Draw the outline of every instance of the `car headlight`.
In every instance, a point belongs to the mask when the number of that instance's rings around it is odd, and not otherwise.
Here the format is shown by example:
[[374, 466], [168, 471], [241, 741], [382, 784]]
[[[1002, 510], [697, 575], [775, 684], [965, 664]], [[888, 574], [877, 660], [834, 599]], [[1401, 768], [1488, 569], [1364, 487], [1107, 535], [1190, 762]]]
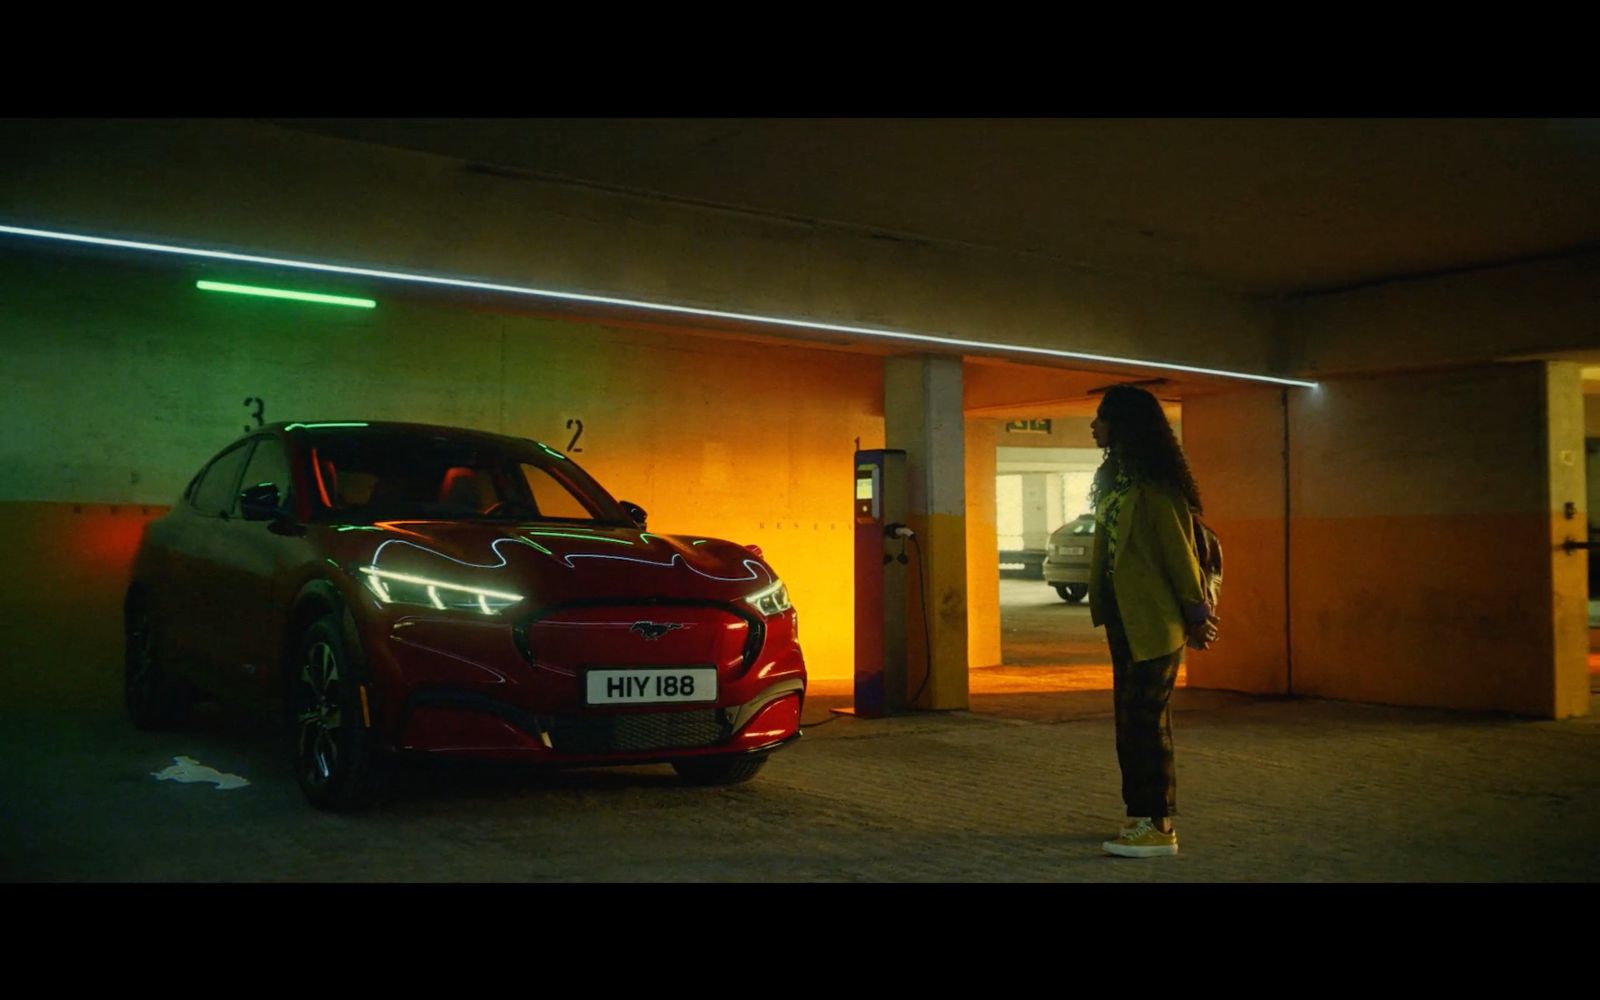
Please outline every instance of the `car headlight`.
[[780, 581], [775, 581], [771, 585], [745, 598], [746, 602], [750, 604], [765, 616], [777, 615], [792, 608], [786, 586]]
[[362, 567], [367, 586], [382, 603], [418, 605], [443, 610], [469, 611], [492, 616], [524, 599], [521, 595], [407, 574]]

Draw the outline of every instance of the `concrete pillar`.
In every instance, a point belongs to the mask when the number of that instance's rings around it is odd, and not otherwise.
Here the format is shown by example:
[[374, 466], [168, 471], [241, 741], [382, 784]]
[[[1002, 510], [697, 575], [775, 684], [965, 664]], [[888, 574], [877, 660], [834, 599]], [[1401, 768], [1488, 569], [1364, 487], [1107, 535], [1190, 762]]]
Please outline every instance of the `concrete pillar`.
[[999, 423], [993, 420], [973, 419], [965, 423], [966, 472], [966, 560], [968, 627], [968, 660], [970, 667], [998, 665], [1002, 662], [1000, 625], [996, 495], [997, 438]]
[[[885, 360], [885, 446], [907, 451], [911, 526], [917, 535], [921, 558], [908, 589], [908, 679], [914, 698], [912, 705], [927, 709], [965, 709], [968, 704], [968, 663], [964, 421], [962, 386], [963, 366], [960, 358], [908, 357]], [[926, 580], [925, 596], [918, 580]], [[909, 554], [915, 557], [919, 549], [910, 547]]]
[[1545, 452], [1549, 486], [1545, 509], [1550, 525], [1552, 606], [1550, 619], [1554, 651], [1553, 662], [1548, 665], [1554, 686], [1555, 718], [1589, 714], [1590, 694], [1587, 655], [1590, 647], [1588, 625], [1588, 553], [1581, 549], [1569, 552], [1559, 547], [1567, 540], [1586, 541], [1590, 519], [1585, 456], [1586, 417], [1580, 365], [1573, 363], [1550, 363], [1545, 365]]

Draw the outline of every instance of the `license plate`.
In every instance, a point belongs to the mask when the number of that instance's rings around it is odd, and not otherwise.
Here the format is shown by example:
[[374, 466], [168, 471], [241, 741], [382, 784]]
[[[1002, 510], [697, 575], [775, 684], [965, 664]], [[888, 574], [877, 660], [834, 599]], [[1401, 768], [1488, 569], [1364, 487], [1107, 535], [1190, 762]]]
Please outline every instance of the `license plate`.
[[1069, 546], [1061, 548], [1062, 555], [1076, 555], [1080, 556], [1086, 553], [1086, 548], [1082, 546]]
[[713, 667], [672, 667], [666, 668], [592, 669], [586, 674], [586, 705], [614, 705], [713, 702], [717, 699], [717, 670]]

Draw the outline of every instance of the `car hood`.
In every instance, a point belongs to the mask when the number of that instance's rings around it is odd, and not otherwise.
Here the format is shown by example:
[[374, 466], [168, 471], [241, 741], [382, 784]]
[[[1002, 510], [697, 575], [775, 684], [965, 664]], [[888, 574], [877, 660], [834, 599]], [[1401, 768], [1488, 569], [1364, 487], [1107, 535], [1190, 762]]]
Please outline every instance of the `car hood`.
[[530, 606], [550, 606], [582, 601], [697, 600], [734, 603], [778, 580], [766, 562], [743, 546], [722, 539], [667, 535], [621, 527], [582, 527], [549, 523], [501, 523], [446, 521], [397, 521], [374, 524], [322, 527], [331, 559], [360, 581], [364, 568], [516, 593], [530, 600]]

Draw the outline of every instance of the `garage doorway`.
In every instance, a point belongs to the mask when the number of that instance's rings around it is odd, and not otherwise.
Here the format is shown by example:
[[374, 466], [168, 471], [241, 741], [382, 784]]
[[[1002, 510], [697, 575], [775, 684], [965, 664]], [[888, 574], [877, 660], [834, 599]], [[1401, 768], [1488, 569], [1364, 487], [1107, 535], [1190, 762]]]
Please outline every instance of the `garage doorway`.
[[[1093, 512], [1088, 496], [1103, 453], [1093, 446], [1088, 427], [1090, 417], [1077, 413], [1004, 422], [998, 430], [996, 453], [996, 523], [1000, 562], [999, 599], [1002, 661], [992, 680], [1008, 679], [1060, 690], [1110, 690], [1110, 661], [1103, 630], [1092, 625], [1087, 598], [1087, 570], [1093, 543]], [[1180, 670], [1179, 685], [1187, 680]]]
[[[969, 681], [972, 694], [1111, 690], [1110, 658], [1103, 630], [1093, 626], [1086, 597], [1093, 519], [1088, 495], [1104, 453], [1094, 445], [1089, 426], [1105, 385], [1136, 383], [1156, 393], [1182, 442], [1180, 385], [1158, 376], [1039, 368], [981, 363], [968, 365], [968, 422], [983, 422], [984, 433], [974, 438], [993, 442], [993, 513], [995, 612], [998, 618], [998, 644], [989, 643], [987, 661], [974, 659]], [[1180, 671], [1178, 684], [1187, 684], [1186, 671]]]

